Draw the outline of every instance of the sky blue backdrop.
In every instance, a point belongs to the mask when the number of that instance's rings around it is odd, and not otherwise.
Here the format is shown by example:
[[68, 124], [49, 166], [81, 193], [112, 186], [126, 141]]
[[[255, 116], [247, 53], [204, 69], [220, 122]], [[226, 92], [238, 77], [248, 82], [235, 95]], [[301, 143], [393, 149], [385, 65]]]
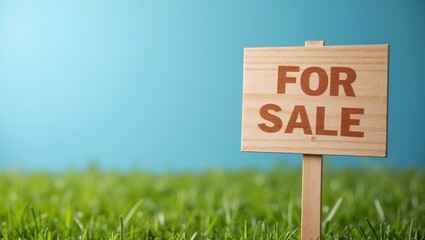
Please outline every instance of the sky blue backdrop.
[[[209, 167], [237, 168], [243, 166], [267, 167], [277, 160], [299, 164], [301, 155], [240, 153], [243, 48], [265, 46], [302, 46], [305, 40], [326, 40], [326, 45], [371, 44], [390, 43], [389, 155], [387, 159], [374, 159], [372, 163], [393, 166], [424, 166], [425, 157], [425, 76], [425, 1], [369, 1], [303, 1], [281, 0], [259, 1], [238, 0], [128, 1], [81, 0], [77, 1], [40, 1], [0, 0], [0, 169], [37, 169], [62, 170], [70, 167], [83, 168], [90, 162], [96, 162], [103, 168], [129, 169], [136, 165], [149, 170], [202, 169]], [[328, 161], [336, 164], [370, 164], [363, 158], [334, 157]]]

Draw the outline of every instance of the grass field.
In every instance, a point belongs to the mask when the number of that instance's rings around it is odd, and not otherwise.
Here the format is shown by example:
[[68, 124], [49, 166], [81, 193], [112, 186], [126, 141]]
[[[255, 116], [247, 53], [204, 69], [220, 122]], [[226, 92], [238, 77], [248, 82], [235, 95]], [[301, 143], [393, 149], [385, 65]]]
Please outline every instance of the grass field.
[[[58, 174], [36, 173], [0, 173], [0, 239], [218, 239], [300, 239], [301, 169], [284, 170], [281, 166], [269, 171], [242, 170], [234, 172], [218, 171], [209, 171], [201, 173], [156, 174], [139, 172], [123, 173], [109, 172], [105, 173], [92, 169], [85, 172], [70, 172]], [[323, 239], [425, 239], [425, 172], [416, 170], [324, 170], [323, 202]]]

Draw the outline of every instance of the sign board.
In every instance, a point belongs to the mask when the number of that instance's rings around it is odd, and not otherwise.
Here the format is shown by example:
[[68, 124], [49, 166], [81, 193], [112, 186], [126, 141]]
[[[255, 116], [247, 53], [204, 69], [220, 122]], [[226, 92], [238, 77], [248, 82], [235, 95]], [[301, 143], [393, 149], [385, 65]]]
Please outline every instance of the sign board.
[[243, 103], [242, 112], [242, 151], [295, 153], [386, 157], [387, 151], [387, 116], [388, 94], [388, 67], [389, 45], [355, 45], [353, 46], [283, 47], [265, 48], [245, 48], [244, 53]]

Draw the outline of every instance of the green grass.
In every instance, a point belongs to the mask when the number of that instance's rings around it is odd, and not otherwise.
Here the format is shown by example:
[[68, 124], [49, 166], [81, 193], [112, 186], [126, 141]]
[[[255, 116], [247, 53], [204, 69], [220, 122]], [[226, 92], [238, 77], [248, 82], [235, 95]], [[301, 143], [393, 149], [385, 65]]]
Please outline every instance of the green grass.
[[[218, 239], [300, 239], [301, 170], [286, 170], [280, 167], [267, 172], [248, 170], [234, 172], [210, 171], [202, 173], [158, 174], [135, 172], [128, 173], [100, 172], [93, 169], [83, 173], [71, 172], [59, 174], [35, 173], [0, 173], [0, 239]], [[401, 171], [381, 170], [358, 171], [354, 170], [325, 170], [323, 182], [323, 219], [322, 234], [324, 239], [425, 239], [425, 172], [417, 170], [405, 170]]]

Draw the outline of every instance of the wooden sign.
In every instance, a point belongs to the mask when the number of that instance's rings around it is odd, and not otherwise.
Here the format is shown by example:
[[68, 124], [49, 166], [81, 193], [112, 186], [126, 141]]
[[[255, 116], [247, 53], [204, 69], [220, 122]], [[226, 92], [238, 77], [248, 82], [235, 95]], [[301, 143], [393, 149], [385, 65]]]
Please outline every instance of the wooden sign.
[[313, 46], [304, 47], [245, 48], [244, 54], [243, 106], [242, 113], [242, 151], [298, 153], [323, 155], [321, 154], [386, 157], [387, 153], [387, 123], [388, 67], [389, 45], [323, 46]]

